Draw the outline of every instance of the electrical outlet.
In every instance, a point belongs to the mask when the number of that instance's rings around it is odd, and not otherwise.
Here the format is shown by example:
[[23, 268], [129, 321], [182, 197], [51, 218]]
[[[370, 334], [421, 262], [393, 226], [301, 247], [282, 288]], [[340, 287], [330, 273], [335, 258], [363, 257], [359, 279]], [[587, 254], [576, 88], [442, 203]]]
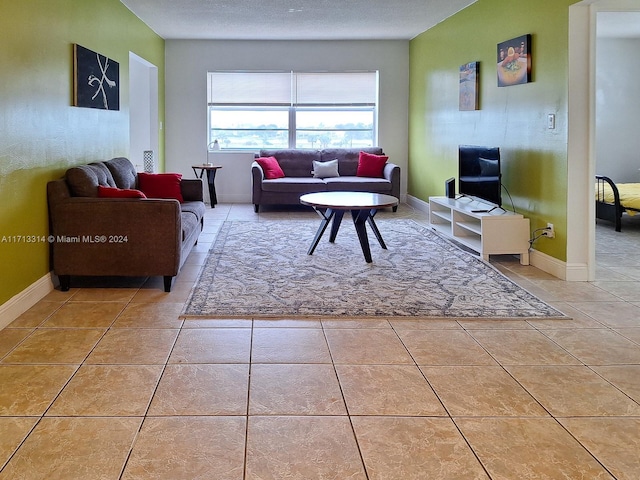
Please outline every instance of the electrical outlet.
[[544, 231], [543, 230], [543, 235], [548, 237], [549, 238], [553, 238], [555, 237], [555, 233], [554, 226], [552, 223], [547, 223], [547, 225]]

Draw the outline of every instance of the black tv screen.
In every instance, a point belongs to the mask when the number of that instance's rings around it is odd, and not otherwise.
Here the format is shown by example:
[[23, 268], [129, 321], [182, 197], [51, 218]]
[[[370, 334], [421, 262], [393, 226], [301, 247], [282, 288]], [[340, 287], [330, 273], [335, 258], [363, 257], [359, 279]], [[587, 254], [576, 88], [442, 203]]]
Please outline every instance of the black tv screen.
[[502, 203], [501, 196], [501, 176], [500, 151], [498, 147], [489, 147], [465, 145], [459, 146], [459, 168], [458, 172], [459, 194], [466, 196], [475, 197], [500, 207]]

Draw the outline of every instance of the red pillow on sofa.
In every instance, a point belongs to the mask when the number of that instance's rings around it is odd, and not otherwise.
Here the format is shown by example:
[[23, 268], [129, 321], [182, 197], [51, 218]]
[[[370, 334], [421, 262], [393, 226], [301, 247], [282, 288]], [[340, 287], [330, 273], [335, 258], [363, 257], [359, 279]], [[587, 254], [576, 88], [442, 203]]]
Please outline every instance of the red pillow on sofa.
[[359, 160], [356, 174], [357, 176], [366, 177], [382, 178], [384, 177], [383, 173], [385, 165], [388, 159], [388, 156], [384, 156], [367, 153], [361, 151], [359, 154]]
[[145, 194], [142, 191], [133, 189], [122, 189], [115, 187], [108, 187], [100, 185], [98, 187], [98, 197], [103, 198], [147, 198]]
[[156, 198], [175, 199], [182, 203], [184, 200], [181, 191], [180, 183], [182, 174], [176, 173], [169, 173], [153, 174], [141, 172], [138, 175], [138, 188], [149, 198]]
[[261, 157], [256, 159], [256, 162], [260, 165], [264, 172], [265, 179], [274, 179], [286, 177], [276, 158], [274, 157]]

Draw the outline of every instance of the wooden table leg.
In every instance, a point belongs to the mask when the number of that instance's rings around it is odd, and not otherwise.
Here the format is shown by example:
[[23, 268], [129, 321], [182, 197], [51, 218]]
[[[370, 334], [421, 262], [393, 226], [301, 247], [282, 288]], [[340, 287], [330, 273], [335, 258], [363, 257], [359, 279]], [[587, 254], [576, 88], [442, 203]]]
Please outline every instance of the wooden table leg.
[[329, 208], [324, 212], [320, 211], [319, 209], [315, 209], [318, 214], [323, 218], [311, 245], [308, 251], [308, 255], [312, 255], [328, 225], [331, 220], [335, 215], [335, 211]]
[[217, 201], [217, 196], [215, 187], [215, 183], [216, 169], [207, 169], [207, 178], [211, 204], [211, 208], [215, 208], [215, 206], [218, 202]]
[[337, 210], [339, 211], [335, 211], [330, 234], [330, 238], [329, 239], [330, 243], [334, 243], [344, 214], [344, 210]]
[[369, 210], [353, 210], [351, 211], [354, 224], [360, 243], [365, 259], [367, 263], [372, 263], [372, 258], [366, 230], [366, 223], [369, 216]]
[[371, 209], [369, 213], [367, 220], [370, 226], [380, 245], [382, 249], [387, 249], [386, 245], [376, 224], [375, 225], [374, 217], [377, 212], [377, 210], [375, 209]]

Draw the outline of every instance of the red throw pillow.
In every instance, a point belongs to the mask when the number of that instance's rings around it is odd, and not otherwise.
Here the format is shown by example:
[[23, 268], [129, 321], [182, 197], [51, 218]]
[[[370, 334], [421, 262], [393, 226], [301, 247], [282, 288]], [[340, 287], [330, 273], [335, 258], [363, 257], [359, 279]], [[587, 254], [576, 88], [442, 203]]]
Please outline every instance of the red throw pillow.
[[175, 199], [182, 203], [184, 200], [181, 191], [180, 183], [182, 175], [178, 173], [169, 173], [153, 174], [141, 172], [138, 173], [139, 189], [149, 198], [156, 198]]
[[115, 187], [107, 187], [99, 185], [98, 188], [98, 197], [103, 198], [147, 198], [145, 194], [142, 191], [133, 189], [122, 189]]
[[356, 174], [357, 176], [366, 177], [382, 178], [384, 177], [383, 173], [385, 165], [388, 159], [388, 156], [384, 156], [367, 153], [361, 151], [359, 155], [359, 160]]
[[256, 159], [256, 162], [262, 167], [266, 179], [274, 179], [286, 177], [276, 158], [274, 157], [261, 157]]

